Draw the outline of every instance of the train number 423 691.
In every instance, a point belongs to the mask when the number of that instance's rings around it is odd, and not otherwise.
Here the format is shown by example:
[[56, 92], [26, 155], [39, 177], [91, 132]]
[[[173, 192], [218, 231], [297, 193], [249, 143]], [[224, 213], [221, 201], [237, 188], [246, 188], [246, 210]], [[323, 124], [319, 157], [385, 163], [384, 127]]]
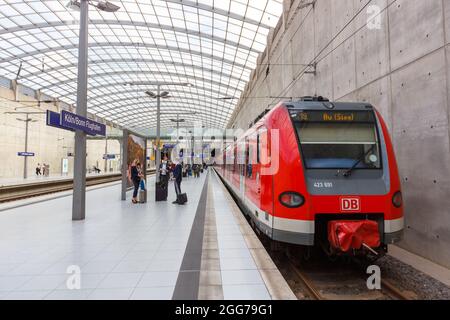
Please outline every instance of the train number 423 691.
[[333, 188], [333, 183], [331, 182], [315, 182], [314, 185], [315, 188]]

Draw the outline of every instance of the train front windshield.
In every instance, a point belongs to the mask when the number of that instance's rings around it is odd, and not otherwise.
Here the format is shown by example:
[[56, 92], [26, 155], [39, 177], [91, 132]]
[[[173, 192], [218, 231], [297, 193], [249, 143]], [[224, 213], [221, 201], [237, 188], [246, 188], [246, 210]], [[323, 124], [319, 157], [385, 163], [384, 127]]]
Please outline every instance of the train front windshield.
[[379, 143], [375, 119], [372, 121], [358, 122], [358, 117], [348, 118], [332, 115], [329, 119], [354, 119], [351, 121], [296, 121], [295, 124], [300, 141], [304, 162], [307, 169], [381, 169], [381, 159]]

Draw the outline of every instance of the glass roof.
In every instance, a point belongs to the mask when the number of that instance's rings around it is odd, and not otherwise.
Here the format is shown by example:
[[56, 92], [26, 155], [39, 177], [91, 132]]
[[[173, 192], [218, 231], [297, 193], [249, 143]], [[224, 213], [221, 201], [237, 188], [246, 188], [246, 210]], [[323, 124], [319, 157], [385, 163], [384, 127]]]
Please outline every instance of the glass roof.
[[[151, 82], [190, 83], [193, 87], [172, 85], [161, 88], [170, 92], [171, 98], [162, 100], [162, 127], [174, 127], [171, 121], [177, 113], [197, 112], [179, 117], [193, 121], [200, 118], [206, 127], [225, 128], [237, 103], [238, 99], [222, 99], [226, 97], [239, 97], [249, 79], [251, 71], [255, 68], [258, 54], [265, 49], [267, 35], [270, 29], [275, 27], [282, 12], [282, 0], [111, 0], [121, 9], [114, 13], [103, 12], [92, 6], [89, 10], [89, 52], [88, 111], [125, 127], [146, 130], [156, 126], [156, 102], [145, 95], [144, 90], [156, 91], [154, 86], [144, 84]], [[14, 80], [22, 61], [19, 83], [71, 104], [76, 104], [79, 13], [66, 7], [68, 1], [42, 0], [0, 0], [0, 75]]]

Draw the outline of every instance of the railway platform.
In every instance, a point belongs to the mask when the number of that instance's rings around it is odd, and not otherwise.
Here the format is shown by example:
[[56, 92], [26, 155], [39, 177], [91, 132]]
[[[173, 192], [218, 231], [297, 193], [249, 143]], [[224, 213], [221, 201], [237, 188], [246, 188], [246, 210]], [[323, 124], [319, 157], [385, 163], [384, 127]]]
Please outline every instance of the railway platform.
[[[87, 191], [87, 220], [79, 222], [70, 221], [71, 203], [67, 198], [50, 198], [46, 196], [45, 201], [8, 209], [0, 213], [0, 232], [2, 239], [0, 246], [0, 299], [94, 299], [131, 299], [158, 300], [183, 299], [296, 299], [284, 279], [239, 211], [213, 170], [209, 170], [196, 179], [192, 178], [183, 181], [182, 189], [188, 192], [189, 202], [183, 206], [172, 204], [171, 200], [174, 196], [173, 185], [169, 186], [169, 201], [155, 203], [151, 198], [147, 204], [132, 205], [131, 201], [120, 202], [120, 185], [114, 184]], [[155, 185], [150, 177], [149, 186]], [[78, 282], [79, 287], [70, 287]], [[70, 279], [79, 279], [72, 283]]]

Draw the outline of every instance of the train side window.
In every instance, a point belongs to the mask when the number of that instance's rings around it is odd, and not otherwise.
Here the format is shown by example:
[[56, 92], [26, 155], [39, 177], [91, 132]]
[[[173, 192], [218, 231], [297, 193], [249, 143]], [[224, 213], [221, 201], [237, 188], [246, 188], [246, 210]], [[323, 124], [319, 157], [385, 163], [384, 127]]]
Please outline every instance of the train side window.
[[249, 147], [249, 164], [252, 165], [257, 163], [257, 157], [258, 159], [257, 150], [258, 148], [257, 143], [258, 145], [257, 139], [258, 141], [257, 135], [258, 134], [254, 133], [250, 136]]
[[266, 128], [262, 127], [259, 131], [259, 141], [258, 146], [259, 144], [259, 154], [258, 152], [259, 158], [259, 162], [263, 165], [269, 165], [270, 163], [270, 147], [268, 139], [268, 132]]
[[256, 154], [256, 163], [260, 164], [261, 160], [260, 162], [260, 136], [258, 132], [257, 136], [257, 140], [256, 145], [257, 149]]

